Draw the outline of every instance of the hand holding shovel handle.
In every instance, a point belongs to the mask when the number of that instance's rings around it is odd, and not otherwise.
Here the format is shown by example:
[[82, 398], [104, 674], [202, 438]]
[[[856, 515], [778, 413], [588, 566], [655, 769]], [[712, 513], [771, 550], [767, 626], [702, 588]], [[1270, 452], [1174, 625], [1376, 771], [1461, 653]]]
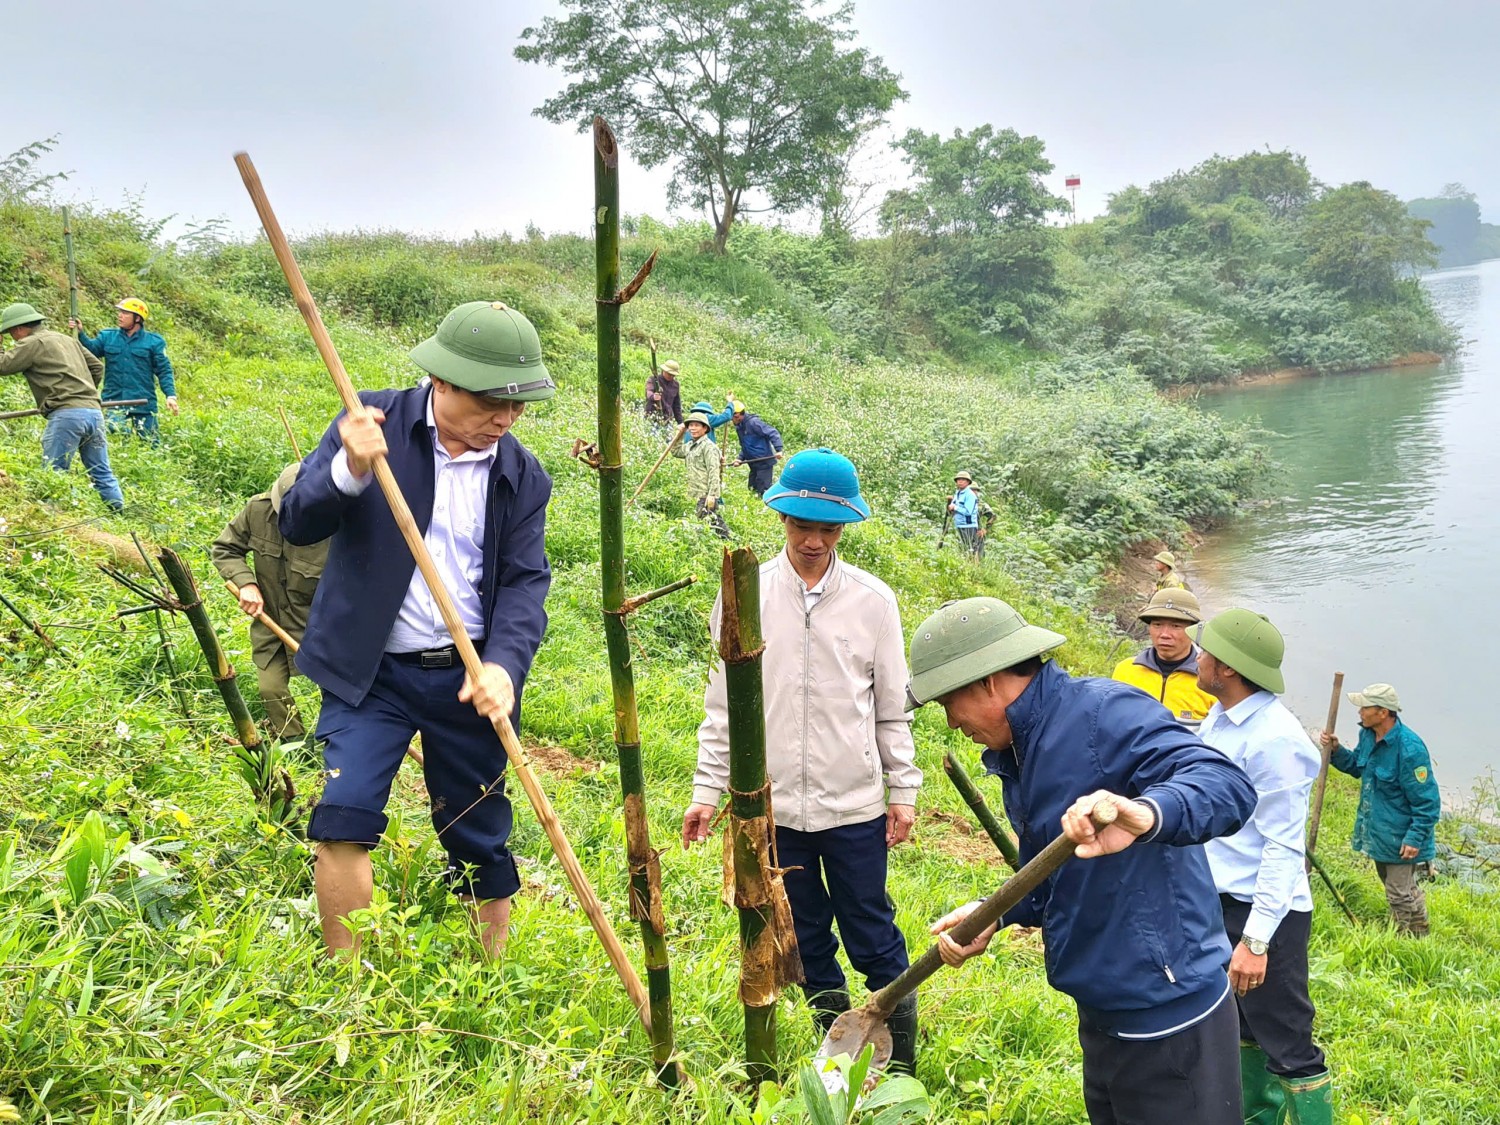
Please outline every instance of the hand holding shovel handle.
[[[643, 1025], [649, 1030], [650, 1014], [648, 994], [609, 921], [598, 898], [564, 834], [549, 799], [536, 780], [508, 717], [502, 716], [492, 722], [507, 755], [513, 774], [522, 786], [583, 909], [624, 986]], [[356, 418], [367, 414], [338, 355], [248, 155], [240, 152], [233, 157], [255, 206], [271, 246], [349, 415]], [[427, 549], [426, 544], [384, 456], [375, 461], [372, 469], [400, 530], [433, 597], [471, 679], [479, 680], [483, 666]]]
[[[939, 946], [935, 944], [893, 982], [871, 996], [864, 1006], [838, 1016], [818, 1052], [819, 1057], [831, 1057], [844, 1053], [856, 1058], [867, 1044], [874, 1043], [875, 1049], [871, 1064], [872, 1071], [883, 1067], [890, 1057], [890, 1036], [885, 1021], [897, 1004], [944, 965]], [[1065, 835], [1061, 834], [959, 923], [948, 934], [957, 945], [966, 946], [1034, 890], [1075, 854], [1076, 843]], [[1097, 831], [1114, 822], [1118, 812], [1113, 802], [1100, 799], [1090, 813]]]

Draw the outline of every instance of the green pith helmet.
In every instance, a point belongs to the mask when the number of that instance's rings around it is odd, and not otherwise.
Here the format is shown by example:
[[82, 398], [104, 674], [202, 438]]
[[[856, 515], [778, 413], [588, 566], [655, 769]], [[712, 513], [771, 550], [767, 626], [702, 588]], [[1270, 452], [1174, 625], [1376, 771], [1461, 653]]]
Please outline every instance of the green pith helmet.
[[973, 478], [972, 474], [966, 471], [959, 471], [954, 478], [955, 484], [960, 480], [964, 480], [970, 482], [972, 485]]
[[710, 420], [706, 413], [695, 409], [686, 419], [686, 423], [700, 423], [707, 429], [713, 429]]
[[1138, 620], [1148, 623], [1153, 620], [1167, 620], [1190, 623], [1197, 623], [1202, 620], [1200, 603], [1194, 594], [1184, 589], [1169, 588], [1156, 591], [1148, 603], [1138, 614]]
[[911, 710], [994, 673], [1040, 655], [1065, 643], [1067, 638], [1050, 630], [1027, 624], [1020, 614], [1004, 601], [991, 597], [973, 597], [950, 602], [923, 621], [914, 633], [910, 645], [911, 679], [908, 686], [906, 710]]
[[528, 402], [553, 398], [557, 388], [542, 362], [540, 341], [535, 329], [526, 317], [501, 302], [477, 301], [462, 304], [447, 315], [434, 334], [409, 352], [412, 359], [432, 376], [460, 388], [495, 399]]
[[43, 322], [46, 318], [31, 305], [26, 303], [14, 303], [4, 308], [0, 313], [0, 333], [21, 325]]
[[296, 481], [300, 472], [301, 462], [292, 462], [285, 467], [273, 484], [269, 493], [270, 502], [273, 512], [279, 515], [283, 497]]
[[1163, 550], [1153, 556], [1154, 561], [1162, 563], [1170, 568], [1175, 568], [1176, 562], [1175, 556], [1170, 550]]
[[1280, 694], [1286, 689], [1281, 667], [1285, 649], [1284, 638], [1266, 616], [1244, 609], [1236, 608], [1224, 611], [1202, 624], [1198, 630], [1197, 642], [1203, 650], [1259, 687]]
[[792, 518], [814, 523], [842, 524], [862, 521], [870, 517], [871, 509], [860, 493], [857, 472], [849, 459], [827, 447], [800, 451], [788, 460], [778, 480], [764, 496], [764, 503], [773, 510]]

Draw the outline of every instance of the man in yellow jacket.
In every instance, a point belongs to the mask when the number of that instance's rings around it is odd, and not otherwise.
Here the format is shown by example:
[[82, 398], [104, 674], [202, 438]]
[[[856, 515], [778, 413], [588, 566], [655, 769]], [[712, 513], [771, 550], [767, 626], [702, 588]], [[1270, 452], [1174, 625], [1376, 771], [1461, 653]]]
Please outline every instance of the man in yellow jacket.
[[1156, 698], [1183, 724], [1194, 731], [1216, 699], [1197, 686], [1198, 650], [1188, 633], [1189, 628], [1201, 622], [1201, 611], [1197, 598], [1185, 589], [1167, 588], [1158, 590], [1137, 617], [1147, 625], [1151, 644], [1133, 658], [1121, 661], [1114, 669], [1112, 678], [1140, 689]]

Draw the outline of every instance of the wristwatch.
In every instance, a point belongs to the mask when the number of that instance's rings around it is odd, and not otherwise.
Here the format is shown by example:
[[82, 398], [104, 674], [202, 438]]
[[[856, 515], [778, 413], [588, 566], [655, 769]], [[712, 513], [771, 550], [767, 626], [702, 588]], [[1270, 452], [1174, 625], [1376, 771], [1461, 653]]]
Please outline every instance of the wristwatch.
[[1247, 936], [1242, 936], [1241, 942], [1254, 956], [1266, 956], [1268, 949], [1268, 943], [1264, 941], [1251, 938]]

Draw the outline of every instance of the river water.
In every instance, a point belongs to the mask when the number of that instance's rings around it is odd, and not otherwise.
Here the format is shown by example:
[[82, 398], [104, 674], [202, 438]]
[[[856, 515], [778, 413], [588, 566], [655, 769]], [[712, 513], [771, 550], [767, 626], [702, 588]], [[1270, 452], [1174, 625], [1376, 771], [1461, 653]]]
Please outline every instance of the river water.
[[[1469, 342], [1455, 359], [1439, 365], [1311, 377], [1203, 395], [1199, 406], [1227, 418], [1260, 424], [1276, 468], [1270, 485], [1277, 502], [1249, 513], [1202, 545], [1188, 565], [1189, 578], [1209, 612], [1240, 605], [1265, 613], [1286, 637], [1287, 702], [1309, 727], [1325, 722], [1333, 671], [1344, 671], [1346, 692], [1381, 680], [1397, 687], [1407, 723], [1428, 743], [1438, 780], [1449, 794], [1464, 793], [1500, 763], [1500, 731], [1483, 700], [1500, 694], [1500, 502], [1500, 260], [1429, 274], [1423, 280], [1435, 304]], [[1357, 735], [1355, 708], [1344, 699], [1337, 728], [1346, 745]]]

